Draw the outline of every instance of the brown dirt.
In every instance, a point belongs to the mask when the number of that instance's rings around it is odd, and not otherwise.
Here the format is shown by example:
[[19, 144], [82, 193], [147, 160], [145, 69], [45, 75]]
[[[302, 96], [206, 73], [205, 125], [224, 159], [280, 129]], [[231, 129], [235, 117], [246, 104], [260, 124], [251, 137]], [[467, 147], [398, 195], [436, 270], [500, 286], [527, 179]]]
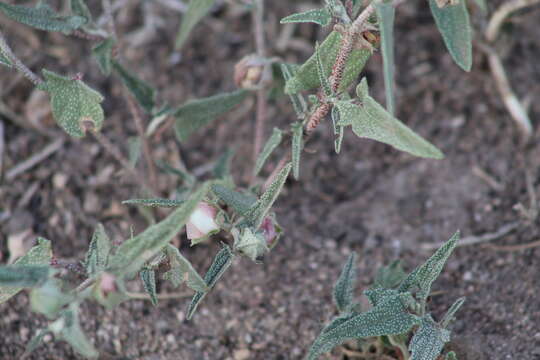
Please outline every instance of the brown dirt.
[[[531, 206], [525, 178], [528, 173], [537, 192], [540, 184], [540, 135], [537, 130], [526, 145], [501, 102], [481, 52], [475, 50], [473, 72], [463, 73], [451, 62], [424, 3], [407, 3], [399, 8], [396, 33], [398, 117], [446, 152], [446, 159], [439, 161], [417, 159], [347, 133], [341, 155], [334, 154], [330, 126], [322, 123], [309, 147], [315, 154], [304, 154], [300, 181], [289, 181], [275, 208], [286, 235], [261, 266], [239, 258], [201, 306], [193, 321], [184, 320], [188, 298], [163, 301], [155, 309], [149, 302], [132, 301], [108, 311], [94, 303], [84, 305], [82, 323], [105, 359], [242, 359], [300, 359], [321, 328], [334, 314], [330, 291], [343, 263], [352, 250], [359, 254], [360, 287], [368, 286], [377, 268], [400, 256], [409, 270], [430, 255], [420, 245], [447, 240], [457, 228], [465, 236], [492, 233], [511, 221], [522, 220], [519, 229], [493, 243], [501, 246], [533, 242], [540, 235], [537, 218], [527, 224], [515, 208], [516, 203]], [[131, 224], [138, 232], [145, 224], [139, 213], [120, 205], [121, 201], [141, 194], [119, 166], [91, 137], [80, 141], [67, 141], [60, 151], [10, 182], [0, 182], [0, 252], [7, 261], [7, 237], [26, 230], [53, 240], [54, 255], [74, 262], [83, 258], [94, 225], [100, 221], [117, 241], [128, 235]], [[444, 292], [433, 298], [432, 309], [437, 318], [458, 296], [468, 297], [453, 330], [460, 360], [485, 359], [540, 359], [539, 248], [500, 252], [484, 245], [458, 248], [433, 290]], [[181, 56], [171, 50], [179, 16], [156, 5], [165, 23], [148, 45], [122, 49], [132, 68], [159, 89], [163, 98], [175, 105], [187, 99], [233, 89], [232, 72], [234, 63], [253, 49], [248, 14], [222, 5], [201, 25]], [[43, 67], [65, 73], [84, 72], [86, 82], [106, 93], [105, 111], [109, 115], [103, 133], [125, 149], [127, 136], [137, 135], [117, 83], [101, 76], [89, 55], [90, 44], [60, 35], [34, 32], [1, 18], [0, 23], [20, 56], [36, 70]], [[191, 169], [217, 158], [226, 145], [236, 149], [234, 173], [239, 180], [250, 166], [254, 114], [248, 103], [219, 121], [215, 127], [197, 134], [186, 144], [177, 144], [171, 130], [151, 143], [155, 158], [177, 163], [179, 154]], [[534, 98], [540, 94], [540, 46], [537, 39], [539, 7], [516, 16], [507, 36], [505, 64], [516, 93]], [[18, 359], [32, 334], [47, 323], [43, 317], [30, 314], [26, 293], [0, 305], [0, 359]], [[0, 116], [5, 126], [5, 169], [11, 168], [52, 141], [34, 130], [26, 130]], [[29, 104], [32, 87], [22, 80], [0, 99], [16, 113], [31, 117], [41, 106]], [[273, 53], [290, 61], [300, 61], [310, 54], [304, 47], [323, 34], [313, 26], [301, 25], [294, 34], [296, 47]], [[47, 339], [31, 359], [65, 359], [78, 358], [67, 345]], [[267, 134], [272, 126], [286, 127], [293, 118], [287, 98], [272, 102]], [[206, 269], [220, 245], [214, 244], [182, 249], [198, 269]], [[277, 20], [292, 11], [292, 6], [271, 2], [267, 18], [268, 39], [277, 39], [281, 28]], [[380, 56], [375, 54], [366, 71], [374, 98], [384, 99]], [[131, 4], [119, 14], [119, 32], [124, 35], [140, 26], [140, 12]], [[160, 174], [160, 187], [165, 195], [174, 190], [176, 179]], [[0, 90], [6, 88], [17, 76], [0, 68]], [[529, 113], [534, 120], [540, 113], [540, 103], [533, 100]], [[48, 115], [40, 120], [48, 131], [58, 132]], [[474, 168], [487, 173], [497, 184], [488, 183]]]

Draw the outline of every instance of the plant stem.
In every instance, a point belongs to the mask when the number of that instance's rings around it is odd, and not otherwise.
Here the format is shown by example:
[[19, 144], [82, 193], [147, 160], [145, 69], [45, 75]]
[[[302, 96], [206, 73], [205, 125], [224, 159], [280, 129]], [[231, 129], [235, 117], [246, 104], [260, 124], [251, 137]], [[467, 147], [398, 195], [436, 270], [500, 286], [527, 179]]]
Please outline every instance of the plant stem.
[[23, 64], [21, 60], [17, 57], [7, 43], [5, 37], [0, 29], [0, 50], [3, 54], [9, 58], [16, 70], [22, 74], [28, 79], [35, 85], [40, 85], [43, 81], [40, 77]]
[[138, 135], [142, 142], [143, 154], [147, 167], [149, 175], [149, 181], [151, 185], [155, 192], [157, 192], [157, 178], [155, 165], [152, 160], [150, 148], [148, 143], [148, 139], [145, 134], [143, 122], [141, 115], [140, 109], [130, 94], [128, 94], [126, 88], [124, 88], [124, 96], [128, 104], [129, 109], [132, 115], [137, 129]]
[[[266, 90], [262, 86], [257, 92], [256, 114], [254, 148], [253, 155], [253, 161], [256, 162], [257, 157], [261, 150], [264, 137], [264, 129], [267, 116], [267, 109]], [[252, 21], [254, 25], [254, 33], [257, 55], [262, 58], [266, 56], [266, 50], [264, 34], [264, 0], [253, 0]]]

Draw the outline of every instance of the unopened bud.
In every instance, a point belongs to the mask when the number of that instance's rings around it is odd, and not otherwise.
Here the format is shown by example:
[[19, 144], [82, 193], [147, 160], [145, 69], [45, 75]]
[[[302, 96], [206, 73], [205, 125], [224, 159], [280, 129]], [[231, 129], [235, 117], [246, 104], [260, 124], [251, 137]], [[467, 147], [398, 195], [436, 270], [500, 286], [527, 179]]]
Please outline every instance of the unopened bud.
[[268, 62], [264, 59], [256, 55], [248, 55], [241, 60], [235, 65], [234, 74], [234, 81], [236, 85], [240, 88], [247, 89], [251, 89], [256, 87], [260, 84], [264, 77], [265, 69]]
[[102, 294], [106, 297], [108, 294], [113, 293], [117, 291], [116, 281], [116, 277], [110, 273], [104, 272], [101, 276], [99, 286], [99, 288]]
[[266, 243], [269, 248], [273, 248], [276, 244], [281, 234], [281, 229], [273, 217], [269, 215], [269, 216], [265, 217], [260, 227], [260, 229], [266, 241]]

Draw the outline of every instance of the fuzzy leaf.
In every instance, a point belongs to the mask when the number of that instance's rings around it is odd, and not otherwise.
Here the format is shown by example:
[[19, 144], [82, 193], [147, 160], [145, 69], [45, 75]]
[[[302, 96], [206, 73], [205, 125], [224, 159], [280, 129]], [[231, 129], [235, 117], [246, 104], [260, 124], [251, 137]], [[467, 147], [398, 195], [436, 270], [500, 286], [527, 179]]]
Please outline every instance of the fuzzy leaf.
[[98, 224], [94, 232], [86, 257], [84, 264], [87, 272], [88, 276], [92, 276], [97, 274], [105, 269], [107, 265], [110, 252], [112, 247], [111, 242], [102, 224]]
[[233, 92], [221, 94], [205, 98], [189, 101], [177, 109], [174, 114], [176, 118], [175, 130], [178, 140], [182, 142], [187, 140], [191, 134], [208, 124], [220, 115], [231, 110], [245, 99], [250, 91], [241, 89]]
[[152, 113], [155, 106], [155, 91], [152, 87], [142, 80], [135, 76], [120, 64], [116, 61], [112, 61], [112, 67], [120, 77], [123, 83], [141, 106], [147, 113]]
[[325, 8], [321, 9], [316, 9], [310, 10], [300, 13], [296, 13], [288, 16], [280, 20], [280, 24], [293, 23], [304, 23], [308, 22], [315, 23], [319, 25], [324, 27], [330, 24], [332, 17], [329, 11]]
[[418, 135], [400, 121], [387, 112], [383, 107], [374, 100], [371, 96], [367, 95], [362, 100], [362, 106], [349, 101], [338, 101], [335, 103], [340, 113], [340, 123], [338, 124], [343, 126], [352, 124], [352, 130], [358, 137], [372, 139], [392, 146], [399, 150], [404, 151], [416, 156], [422, 157], [439, 159], [443, 158], [443, 154], [434, 146]]
[[356, 253], [352, 253], [348, 258], [334, 287], [333, 295], [334, 301], [337, 307], [340, 312], [344, 312], [349, 309], [353, 302], [354, 289], [355, 289], [357, 273], [356, 272]]
[[226, 149], [220, 157], [216, 161], [213, 168], [213, 174], [216, 179], [225, 179], [231, 175], [230, 165], [231, 167], [231, 161], [234, 155], [234, 151], [230, 149]]
[[27, 265], [7, 265], [5, 266], [0, 266], [0, 287], [15, 288], [29, 288], [39, 286], [45, 282], [49, 276], [49, 266]]
[[73, 14], [84, 18], [86, 19], [86, 23], [88, 23], [92, 21], [92, 15], [84, 0], [70, 0], [70, 4], [71, 10]]
[[263, 255], [269, 251], [267, 246], [266, 241], [263, 235], [259, 233], [255, 233], [249, 228], [245, 228], [240, 231], [237, 230], [233, 232], [234, 240], [234, 250], [239, 252], [243, 254], [249, 258], [253, 261], [258, 261]]
[[150, 297], [151, 301], [154, 306], [157, 306], [158, 302], [156, 290], [156, 286], [155, 271], [151, 269], [145, 268], [140, 271], [140, 275], [143, 286], [146, 292]]
[[181, 178], [186, 184], [190, 186], [195, 184], [196, 180], [196, 178], [187, 171], [185, 170], [175, 168], [164, 162], [157, 161], [156, 164], [161, 170], [167, 173], [175, 175]]
[[[223, 274], [230, 266], [232, 264], [233, 254], [229, 246], [225, 245], [216, 255], [210, 267], [205, 275], [204, 280], [208, 288], [211, 289], [215, 284], [219, 280]], [[197, 292], [192, 299], [187, 311], [187, 320], [191, 319], [198, 306], [208, 292]]]
[[185, 201], [167, 199], [159, 198], [153, 198], [149, 199], [130, 199], [122, 202], [122, 204], [135, 205], [140, 205], [152, 207], [177, 207], [182, 205]]
[[66, 341], [76, 352], [85, 357], [93, 359], [99, 356], [98, 352], [86, 336], [80, 326], [78, 315], [79, 310], [76, 301], [70, 304], [68, 309], [63, 312], [62, 317], [50, 326], [51, 331], [53, 331], [57, 339]]
[[265, 216], [277, 198], [291, 170], [292, 165], [290, 162], [284, 166], [260, 198], [250, 209], [246, 215], [248, 221], [255, 229], [259, 228]]
[[398, 286], [404, 280], [407, 275], [403, 270], [400, 260], [396, 260], [390, 264], [379, 269], [378, 270], [375, 276], [374, 284], [372, 286], [373, 289], [378, 288], [388, 289], [392, 289]]
[[212, 190], [220, 200], [224, 202], [240, 215], [244, 215], [253, 205], [257, 200], [255, 197], [249, 196], [233, 190], [227, 187], [220, 184], [216, 184], [212, 186]]
[[334, 141], [335, 149], [335, 151], [338, 155], [340, 152], [344, 136], [344, 126], [338, 125], [340, 122], [340, 113], [337, 107], [333, 105], [331, 112], [331, 116], [333, 125], [334, 133], [337, 136]]
[[395, 115], [394, 80], [395, 65], [394, 60], [394, 36], [393, 36], [395, 12], [395, 8], [392, 2], [376, 1], [374, 3], [379, 23], [381, 38], [381, 51], [383, 59], [383, 70], [385, 87], [386, 103], [386, 107], [389, 113]]
[[336, 346], [341, 344], [348, 340], [361, 338], [399, 334], [409, 331], [413, 326], [417, 324], [417, 320], [415, 316], [408, 313], [403, 303], [410, 294], [400, 294], [388, 298], [367, 312], [356, 314], [350, 318], [329, 330], [321, 333], [310, 348], [307, 359], [312, 360], [316, 359], [322, 354], [329, 351]]
[[300, 162], [301, 155], [303, 148], [303, 126], [301, 122], [296, 122], [291, 125], [292, 131], [292, 147], [291, 145], [292, 156], [291, 156], [293, 168], [293, 175], [295, 179], [299, 180]]
[[45, 335], [47, 335], [50, 331], [47, 329], [39, 329], [26, 346], [25, 351], [21, 358], [25, 358], [26, 357], [36, 349], [42, 342]]
[[92, 122], [95, 131], [99, 131], [102, 126], [104, 118], [103, 110], [100, 104], [104, 98], [96, 91], [92, 89], [80, 80], [64, 77], [44, 69], [43, 74], [45, 78], [45, 85], [50, 97], [53, 116], [55, 120], [70, 136], [77, 137], [82, 137], [86, 134], [82, 122]]
[[[317, 70], [317, 57], [314, 53], [298, 70], [295, 76], [287, 81], [285, 88], [286, 94], [294, 94], [304, 90], [309, 90], [320, 87], [321, 85]], [[339, 91], [343, 91], [347, 89], [352, 82], [356, 80], [371, 54], [370, 50], [366, 49], [354, 49], [351, 53], [346, 64], [340, 86]], [[336, 31], [332, 31], [320, 45], [318, 49], [319, 55], [323, 64], [325, 78], [329, 77], [340, 47], [342, 35]]]
[[272, 134], [265, 144], [261, 152], [258, 156], [256, 162], [254, 170], [254, 177], [258, 174], [264, 165], [266, 161], [273, 151], [278, 147], [281, 142], [282, 138], [282, 131], [278, 128], [274, 128]]
[[[52, 258], [51, 244], [49, 240], [42, 238], [37, 238], [37, 245], [31, 248], [28, 253], [18, 259], [13, 265], [33, 265], [37, 266], [44, 265], [49, 265]], [[6, 301], [24, 288], [17, 287], [0, 287], [0, 304]]]
[[465, 71], [470, 71], [472, 64], [472, 32], [470, 24], [468, 11], [466, 5], [466, 0], [460, 0], [458, 4], [454, 5], [447, 5], [440, 9], [435, 0], [429, 0], [431, 11], [446, 46], [454, 61]]
[[0, 11], [2, 12], [8, 17], [15, 21], [41, 30], [50, 31], [59, 31], [67, 33], [80, 27], [86, 23], [87, 19], [80, 16], [62, 16], [53, 11], [48, 5], [41, 3], [34, 8], [18, 5], [11, 5], [1, 2], [0, 3]]
[[325, 72], [325, 68], [322, 60], [320, 48], [318, 42], [317, 42], [315, 46], [315, 52], [314, 54], [316, 58], [317, 72], [323, 93], [327, 97], [333, 96], [332, 89], [329, 81], [328, 76]]
[[13, 64], [12, 63], [12, 62], [7, 55], [3, 53], [2, 49], [0, 49], [0, 65], [3, 65], [8, 67], [11, 68]]
[[51, 319], [55, 318], [66, 304], [73, 300], [73, 296], [62, 292], [60, 279], [52, 278], [40, 287], [32, 289], [30, 293], [30, 304], [33, 311], [44, 315]]
[[410, 291], [413, 287], [417, 286], [419, 290], [417, 295], [419, 299], [426, 299], [430, 293], [432, 284], [440, 274], [448, 258], [451, 254], [456, 246], [460, 236], [459, 230], [424, 263], [424, 264], [417, 268], [407, 276], [399, 288], [399, 292]]
[[112, 38], [108, 38], [98, 44], [92, 48], [92, 53], [94, 56], [102, 73], [107, 76], [111, 74], [112, 68], [112, 50], [115, 44], [115, 40]]
[[193, 267], [190, 261], [185, 258], [179, 251], [178, 249], [170, 244], [165, 247], [165, 252], [168, 257], [171, 268], [169, 271], [164, 274], [164, 279], [171, 281], [176, 288], [185, 281], [187, 286], [198, 292], [207, 292], [209, 289], [205, 282], [199, 274]]
[[123, 275], [136, 273], [146, 261], [150, 260], [154, 256], [183, 228], [192, 212], [194, 211], [198, 203], [203, 199], [207, 192], [210, 184], [206, 183], [190, 196], [190, 198], [162, 221], [149, 227], [144, 231], [138, 235], [127, 240], [119, 246], [115, 254], [110, 261], [109, 267], [111, 272], [119, 276]]
[[[294, 109], [298, 118], [301, 119], [305, 118], [306, 112], [308, 108], [306, 102], [304, 98], [301, 94], [296, 94], [292, 93], [294, 94], [289, 94], [290, 99]], [[279, 67], [281, 67], [282, 75], [286, 83], [296, 75], [298, 67], [297, 65], [293, 65], [284, 63]]]
[[409, 345], [409, 350], [412, 355], [411, 360], [437, 360], [446, 342], [450, 341], [450, 333], [448, 330], [441, 328], [438, 324], [434, 322], [430, 315], [426, 315], [421, 320], [420, 326], [414, 335]]
[[447, 328], [450, 323], [454, 320], [456, 312], [459, 310], [465, 301], [465, 297], [461, 297], [453, 303], [453, 304], [447, 312], [444, 317], [441, 321], [441, 325], [443, 328]]
[[195, 26], [210, 10], [214, 4], [216, 0], [191, 0], [189, 4], [188, 8], [186, 12], [183, 16], [180, 28], [176, 38], [175, 49], [178, 50], [184, 45], [188, 37], [192, 30]]

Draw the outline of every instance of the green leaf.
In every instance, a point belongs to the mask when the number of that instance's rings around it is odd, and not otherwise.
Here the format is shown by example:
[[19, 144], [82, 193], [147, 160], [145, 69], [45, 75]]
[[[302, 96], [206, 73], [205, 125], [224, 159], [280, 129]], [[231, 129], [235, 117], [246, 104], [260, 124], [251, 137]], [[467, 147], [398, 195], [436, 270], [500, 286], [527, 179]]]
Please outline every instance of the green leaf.
[[136, 273], [141, 267], [146, 262], [154, 256], [183, 228], [192, 212], [194, 211], [197, 205], [204, 197], [208, 191], [209, 183], [206, 183], [190, 196], [190, 198], [162, 221], [149, 227], [144, 231], [138, 235], [127, 240], [123, 244], [119, 246], [114, 256], [110, 259], [109, 266], [111, 272], [118, 276]]
[[379, 269], [378, 270], [375, 276], [374, 284], [372, 286], [373, 289], [377, 288], [390, 289], [396, 288], [405, 279], [407, 275], [403, 270], [400, 260], [396, 260], [390, 264]]
[[106, 268], [108, 261], [109, 255], [112, 247], [111, 242], [102, 224], [98, 224], [94, 232], [86, 257], [84, 264], [87, 272], [88, 276], [93, 276], [102, 271]]
[[[296, 114], [299, 119], [304, 119], [308, 108], [306, 102], [304, 98], [301, 94], [297, 94], [291, 93], [289, 96]], [[297, 65], [293, 65], [284, 63], [280, 66], [282, 73], [282, 75], [286, 83], [296, 75], [298, 67]]]
[[25, 351], [21, 357], [23, 359], [27, 357], [31, 353], [40, 345], [43, 340], [44, 336], [51, 332], [47, 329], [39, 329], [26, 346]]
[[450, 351], [450, 352], [446, 354], [445, 359], [446, 360], [457, 360], [457, 357], [455, 352], [454, 351]]
[[438, 324], [434, 322], [430, 315], [422, 317], [420, 326], [414, 335], [409, 345], [409, 350], [412, 356], [410, 360], [437, 360], [446, 342], [450, 341], [450, 333], [448, 330], [441, 328]]
[[[298, 70], [295, 76], [287, 81], [285, 88], [286, 94], [294, 94], [304, 90], [309, 90], [320, 87], [321, 85], [317, 70], [317, 55], [313, 54]], [[370, 50], [366, 49], [353, 49], [346, 63], [340, 87], [337, 91], [345, 91], [357, 78], [371, 54]], [[319, 55], [324, 67], [324, 71], [323, 75], [327, 78], [330, 76], [334, 63], [341, 45], [341, 34], [336, 31], [332, 31], [320, 45], [318, 49]]]
[[98, 352], [86, 336], [81, 328], [78, 316], [79, 309], [78, 307], [78, 303], [74, 302], [70, 304], [68, 309], [63, 312], [61, 318], [51, 325], [49, 329], [54, 332], [57, 339], [66, 341], [76, 352], [85, 357], [93, 359], [99, 356]]
[[145, 268], [140, 271], [140, 275], [143, 286], [146, 292], [150, 297], [151, 301], [154, 306], [157, 306], [158, 302], [156, 290], [156, 286], [155, 271], [151, 269]]
[[[204, 280], [208, 288], [211, 289], [215, 284], [219, 280], [223, 274], [230, 266], [232, 264], [233, 254], [229, 246], [225, 245], [216, 255], [210, 267], [205, 275]], [[208, 292], [208, 291], [204, 292], [197, 292], [192, 299], [187, 311], [187, 318], [189, 321], [192, 317], [198, 306]]]
[[318, 42], [316, 42], [315, 49], [315, 53], [317, 68], [317, 74], [319, 78], [319, 82], [323, 91], [323, 94], [327, 97], [333, 96], [333, 92], [329, 81], [328, 76], [325, 72], [325, 68], [321, 57], [321, 53], [320, 48]]
[[134, 168], [136, 165], [140, 157], [141, 153], [142, 145], [142, 141], [140, 137], [136, 136], [133, 136], [128, 138], [128, 146], [129, 160], [129, 164]]
[[224, 202], [229, 206], [235, 211], [241, 215], [246, 214], [252, 206], [256, 203], [257, 199], [255, 197], [249, 196], [233, 190], [227, 187], [220, 184], [212, 185], [212, 190], [220, 200]]
[[448, 5], [440, 9], [435, 0], [429, 0], [431, 11], [446, 46], [454, 61], [465, 71], [470, 71], [472, 64], [472, 32], [470, 24], [468, 11], [466, 5], [466, 0], [460, 0], [458, 4], [454, 5]]
[[358, 137], [372, 139], [392, 146], [399, 150], [407, 152], [413, 155], [421, 157], [439, 159], [443, 158], [443, 154], [437, 148], [421, 137], [389, 113], [368, 94], [362, 100], [362, 105], [358, 105], [350, 101], [338, 101], [335, 103], [340, 113], [340, 125], [344, 126], [352, 124], [352, 130]]
[[385, 87], [386, 103], [386, 107], [389, 113], [395, 115], [394, 80], [395, 65], [394, 60], [394, 39], [393, 35], [395, 12], [395, 8], [392, 2], [376, 1], [374, 3], [379, 23], [381, 38], [381, 49], [383, 60], [383, 70]]
[[120, 64], [113, 60], [112, 63], [112, 67], [117, 73], [120, 77], [123, 83], [141, 106], [147, 113], [152, 113], [155, 106], [155, 91], [152, 87], [142, 80], [135, 76]]
[[246, 90], [242, 89], [229, 93], [225, 93], [205, 98], [189, 101], [177, 109], [174, 114], [176, 118], [175, 130], [177, 138], [182, 142], [187, 140], [192, 133], [207, 125], [220, 115], [231, 110], [245, 99], [250, 92]]
[[177, 287], [185, 281], [188, 287], [198, 292], [207, 292], [209, 289], [205, 282], [199, 274], [193, 267], [190, 261], [188, 260], [180, 253], [178, 249], [170, 244], [165, 247], [165, 252], [169, 259], [171, 269], [164, 274], [164, 279], [171, 281], [174, 286]]
[[453, 304], [447, 312], [444, 317], [441, 321], [441, 325], [443, 328], [447, 328], [450, 323], [455, 319], [455, 315], [458, 310], [459, 310], [465, 301], [465, 297], [461, 297], [453, 303]]
[[324, 330], [315, 341], [311, 347], [308, 354], [307, 359], [312, 360], [316, 359], [322, 354], [329, 351], [336, 346], [341, 344], [348, 340], [361, 338], [399, 334], [409, 331], [413, 326], [417, 324], [417, 320], [415, 316], [408, 313], [403, 303], [410, 294], [400, 294], [386, 299], [370, 310], [364, 313], [355, 314], [330, 330]]
[[325, 8], [321, 9], [316, 9], [310, 10], [300, 13], [296, 13], [288, 16], [280, 20], [280, 24], [293, 23], [304, 23], [308, 22], [315, 23], [319, 25], [324, 27], [330, 24], [332, 17], [329, 11]]
[[[37, 266], [42, 265], [49, 265], [52, 258], [51, 244], [49, 240], [42, 238], [37, 238], [37, 245], [31, 248], [28, 253], [18, 259], [13, 265], [33, 265]], [[0, 304], [6, 301], [23, 289], [24, 288], [18, 287], [0, 287]]]
[[45, 282], [49, 276], [49, 266], [25, 265], [7, 265], [5, 266], [0, 266], [0, 287], [23, 288], [29, 288], [39, 286]]
[[158, 161], [157, 160], [156, 164], [161, 170], [167, 173], [175, 175], [180, 177], [186, 184], [190, 186], [195, 184], [196, 180], [196, 178], [187, 171], [186, 170], [178, 169], [164, 162]]
[[353, 303], [353, 298], [357, 275], [356, 270], [356, 253], [352, 253], [348, 258], [334, 287], [333, 295], [334, 301], [339, 311], [342, 312], [348, 311]]
[[460, 236], [459, 230], [424, 263], [424, 264], [417, 268], [407, 276], [399, 288], [400, 292], [408, 291], [417, 286], [419, 290], [417, 295], [419, 299], [426, 300], [430, 293], [432, 284], [440, 274], [447, 260], [455, 248]]
[[344, 126], [337, 125], [340, 123], [340, 113], [337, 107], [333, 105], [331, 112], [332, 124], [333, 122], [334, 135], [338, 135], [337, 136], [334, 141], [335, 149], [335, 151], [338, 155], [340, 152], [344, 136]]
[[70, 0], [70, 4], [71, 10], [73, 14], [84, 18], [86, 19], [86, 23], [92, 22], [92, 15], [84, 0]]
[[269, 186], [260, 198], [250, 209], [246, 215], [248, 221], [255, 229], [259, 228], [265, 216], [277, 198], [291, 170], [292, 165], [290, 162], [283, 167]]
[[230, 164], [231, 166], [231, 161], [234, 155], [234, 151], [230, 149], [226, 149], [223, 153], [217, 160], [214, 165], [213, 170], [213, 174], [216, 179], [225, 179], [231, 175]]
[[87, 22], [86, 18], [79, 16], [62, 16], [53, 11], [47, 4], [41, 3], [33, 8], [17, 5], [11, 5], [1, 2], [0, 3], [0, 11], [2, 12], [8, 17], [15, 21], [41, 30], [50, 31], [59, 31], [67, 33], [79, 28]]
[[83, 122], [92, 122], [95, 131], [99, 131], [102, 126], [104, 118], [103, 110], [100, 104], [104, 98], [96, 91], [92, 89], [80, 80], [61, 76], [47, 70], [43, 68], [43, 74], [45, 78], [45, 85], [50, 97], [53, 116], [55, 120], [70, 136], [77, 137], [83, 137], [85, 134], [85, 124], [83, 127]]
[[177, 207], [182, 205], [186, 201], [157, 198], [152, 198], [150, 199], [131, 199], [123, 201], [122, 204], [135, 205], [140, 205], [152, 207]]
[[295, 179], [299, 180], [300, 162], [301, 155], [303, 148], [303, 126], [301, 122], [296, 122], [291, 124], [292, 132], [292, 144], [291, 148], [292, 154], [291, 156], [293, 168], [293, 175]]
[[43, 314], [50, 319], [55, 318], [66, 304], [73, 300], [73, 296], [70, 295], [63, 292], [61, 288], [62, 284], [59, 279], [51, 278], [41, 287], [32, 289], [30, 293], [30, 304], [33, 311], [39, 313]]
[[195, 26], [210, 10], [214, 4], [216, 0], [191, 0], [189, 4], [188, 8], [186, 12], [183, 16], [180, 28], [176, 38], [175, 49], [178, 50], [184, 45], [188, 37], [192, 30]]
[[395, 296], [400, 293], [397, 290], [393, 289], [376, 288], [374, 289], [368, 289], [364, 291], [364, 295], [368, 298], [369, 302], [374, 306], [376, 306], [383, 301], [388, 298]]
[[269, 251], [266, 241], [263, 235], [259, 233], [253, 231], [249, 228], [244, 228], [241, 230], [233, 229], [232, 233], [234, 237], [234, 250], [241, 253], [255, 262], [259, 260], [263, 255]]
[[116, 41], [112, 38], [107, 38], [107, 39], [99, 43], [92, 48], [92, 53], [95, 58], [102, 73], [107, 76], [111, 74], [112, 68], [112, 51]]
[[0, 48], [0, 65], [3, 65], [9, 67], [7, 68], [11, 68], [13, 64], [8, 55], [6, 55]]
[[282, 131], [278, 128], [275, 127], [272, 134], [265, 144], [261, 152], [258, 156], [256, 162], [254, 170], [254, 176], [258, 175], [258, 174], [273, 151], [278, 147], [281, 142], [282, 138]]

